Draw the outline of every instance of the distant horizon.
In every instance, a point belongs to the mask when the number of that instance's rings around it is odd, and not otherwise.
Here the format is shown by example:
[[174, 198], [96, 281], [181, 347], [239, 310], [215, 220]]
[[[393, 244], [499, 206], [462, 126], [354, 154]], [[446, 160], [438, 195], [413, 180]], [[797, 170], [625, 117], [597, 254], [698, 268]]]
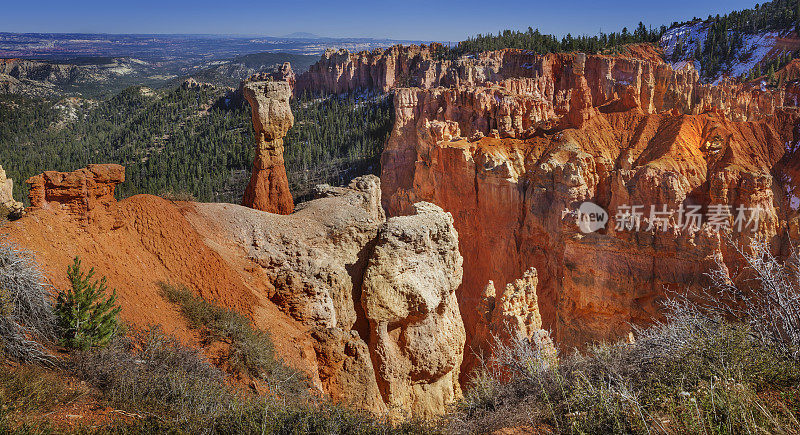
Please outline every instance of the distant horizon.
[[7, 33], [137, 35], [204, 35], [283, 38], [294, 33], [314, 33], [322, 38], [457, 42], [478, 34], [496, 33], [502, 30], [525, 30], [529, 27], [561, 37], [569, 33], [573, 35], [595, 35], [601, 32], [619, 32], [624, 26], [632, 30], [640, 21], [650, 28], [659, 26], [753, 7], [757, 2], [750, 0], [675, 0], [666, 5], [630, 0], [614, 0], [603, 3], [587, 0], [576, 0], [554, 6], [552, 2], [511, 0], [488, 3], [471, 0], [458, 1], [444, 0], [434, 4], [420, 0], [410, 0], [400, 3], [381, 4], [363, 0], [336, 3], [311, 0], [270, 4], [248, 0], [223, 5], [209, 0], [144, 0], [131, 4], [111, 4], [97, 0], [85, 0], [68, 3], [51, 0], [39, 2], [15, 2], [4, 7], [4, 13], [0, 18], [0, 29]]
[[[0, 35], [96, 35], [119, 36], [202, 36], [252, 38], [299, 39], [338, 39], [359, 40], [359, 39], [380, 41], [383, 40], [395, 41], [424, 42], [429, 41], [425, 39], [406, 39], [367, 37], [339, 36], [331, 36], [311, 34], [310, 32], [293, 32], [289, 34], [279, 35], [236, 33], [131, 33], [109, 32], [40, 32], [36, 31], [20, 32], [0, 31]], [[311, 37], [292, 36], [301, 33], [307, 33], [315, 36]], [[442, 42], [440, 41], [429, 40], [432, 42]]]

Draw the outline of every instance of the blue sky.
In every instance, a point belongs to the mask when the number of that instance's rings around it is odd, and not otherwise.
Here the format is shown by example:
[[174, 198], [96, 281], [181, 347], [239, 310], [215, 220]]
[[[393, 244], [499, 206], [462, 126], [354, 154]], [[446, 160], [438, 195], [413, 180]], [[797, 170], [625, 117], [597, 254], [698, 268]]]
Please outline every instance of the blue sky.
[[525, 29], [529, 26], [554, 34], [594, 34], [601, 30], [607, 32], [620, 30], [624, 26], [632, 28], [640, 21], [653, 26], [750, 7], [756, 3], [751, 0], [673, 0], [662, 2], [622, 0], [522, 1], [483, 0], [443, 1], [398, 0], [386, 2], [358, 0], [351, 1], [297, 0], [266, 1], [186, 0], [79, 0], [69, 0], [6, 1], [0, 16], [0, 31], [17, 32], [152, 33], [197, 33], [252, 34], [277, 36], [295, 32], [309, 32], [325, 36], [357, 37], [457, 41], [474, 34], [493, 32], [506, 28]]

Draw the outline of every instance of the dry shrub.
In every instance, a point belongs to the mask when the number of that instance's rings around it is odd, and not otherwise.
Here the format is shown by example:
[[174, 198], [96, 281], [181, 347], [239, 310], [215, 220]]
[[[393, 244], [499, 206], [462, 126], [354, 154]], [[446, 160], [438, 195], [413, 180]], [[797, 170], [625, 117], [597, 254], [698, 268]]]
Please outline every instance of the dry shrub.
[[778, 400], [766, 399], [794, 389], [800, 380], [800, 365], [797, 358], [800, 319], [798, 259], [795, 254], [786, 264], [778, 262], [764, 245], [756, 242], [749, 250], [737, 248], [748, 268], [738, 280], [721, 267], [710, 274], [715, 286], [701, 294], [671, 299], [665, 302], [665, 318], [645, 328], [635, 328], [635, 343], [603, 343], [591, 345], [584, 352], [561, 355], [555, 364], [537, 340], [517, 336], [506, 342], [496, 341], [492, 358], [486, 362], [461, 401], [446, 418], [449, 431], [463, 433], [483, 433], [506, 427], [532, 426], [560, 433], [798, 433], [797, 409]]
[[90, 351], [76, 352], [72, 360], [72, 369], [75, 374], [97, 386], [112, 405], [133, 413], [165, 418], [179, 422], [202, 421], [216, 417], [237, 404], [235, 394], [225, 385], [222, 373], [207, 361], [199, 351], [185, 346], [175, 338], [165, 334], [157, 327], [133, 330], [126, 336], [115, 338], [106, 348]]
[[180, 191], [166, 190], [159, 193], [158, 197], [159, 196], [166, 200], [170, 201], [185, 202], [196, 202], [197, 199], [193, 193], [186, 191]]
[[0, 351], [7, 356], [21, 361], [45, 364], [52, 364], [53, 358], [39, 341], [50, 342], [55, 339], [55, 319], [53, 315], [51, 294], [49, 286], [30, 252], [23, 250], [8, 242], [0, 241]]
[[785, 262], [779, 261], [772, 253], [768, 243], [763, 240], [755, 239], [747, 246], [728, 241], [746, 265], [740, 273], [731, 273], [719, 255], [716, 259], [717, 267], [708, 274], [713, 285], [699, 294], [692, 294], [679, 298], [679, 300], [710, 316], [715, 316], [748, 324], [755, 335], [765, 344], [795, 359], [800, 361], [800, 251], [793, 249], [791, 254]]

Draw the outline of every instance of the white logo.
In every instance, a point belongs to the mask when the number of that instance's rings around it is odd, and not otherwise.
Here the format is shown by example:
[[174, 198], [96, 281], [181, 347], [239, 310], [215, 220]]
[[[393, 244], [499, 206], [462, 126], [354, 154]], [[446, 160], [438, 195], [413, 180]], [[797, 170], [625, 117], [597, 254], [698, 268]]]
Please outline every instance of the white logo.
[[578, 211], [577, 220], [577, 224], [580, 230], [584, 233], [591, 233], [604, 228], [609, 219], [608, 213], [601, 207], [596, 204], [587, 201], [581, 204]]

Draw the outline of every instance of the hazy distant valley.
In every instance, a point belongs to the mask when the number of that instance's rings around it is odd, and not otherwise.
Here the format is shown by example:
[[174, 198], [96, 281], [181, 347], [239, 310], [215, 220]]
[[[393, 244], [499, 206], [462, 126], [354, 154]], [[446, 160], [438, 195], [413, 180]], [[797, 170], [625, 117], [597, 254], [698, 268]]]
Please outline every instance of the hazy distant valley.
[[340, 48], [357, 51], [390, 46], [397, 43], [410, 43], [415, 41], [333, 38], [322, 38], [307, 34], [284, 37], [243, 37], [208, 35], [172, 35], [20, 34], [0, 33], [0, 93], [49, 97], [65, 95], [89, 97], [113, 95], [129, 86], [140, 85], [152, 87], [160, 87], [177, 84], [190, 75], [219, 86], [238, 86], [238, 82], [257, 72], [268, 70], [289, 60], [299, 74], [319, 58], [320, 54], [329, 48]]

